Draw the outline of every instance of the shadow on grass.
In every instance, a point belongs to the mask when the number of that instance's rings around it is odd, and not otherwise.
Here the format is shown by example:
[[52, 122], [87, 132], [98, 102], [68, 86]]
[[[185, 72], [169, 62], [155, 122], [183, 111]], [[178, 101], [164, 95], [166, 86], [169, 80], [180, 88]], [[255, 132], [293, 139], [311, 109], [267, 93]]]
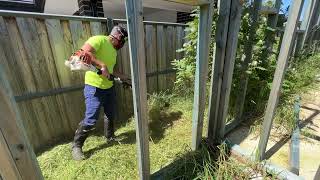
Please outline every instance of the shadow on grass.
[[113, 145], [115, 143], [104, 143], [106, 144], [102, 144], [96, 147], [84, 152], [84, 154], [86, 158], [90, 158], [94, 153], [98, 151], [109, 147]]
[[[164, 136], [165, 130], [173, 126], [173, 122], [176, 121], [181, 118], [182, 113], [181, 111], [173, 112], [165, 112], [163, 111], [159, 113], [159, 118], [155, 119], [153, 119], [149, 122], [150, 132], [150, 136], [152, 139], [154, 143], [156, 143], [160, 141]], [[89, 151], [85, 152], [86, 157], [91, 157], [95, 152], [109, 147], [114, 145], [129, 144], [134, 144], [136, 141], [136, 132], [135, 130], [131, 130], [126, 132], [125, 132], [118, 135], [116, 141], [109, 142], [104, 144], [102, 144], [89, 150]], [[100, 137], [103, 131], [99, 130], [94, 133], [96, 135], [100, 135]]]
[[[35, 149], [34, 150], [36, 154], [36, 156], [38, 156], [47, 151], [49, 151], [55, 147], [56, 146], [69, 143], [73, 141], [74, 136], [75, 132], [78, 127], [74, 127], [74, 130], [72, 131], [66, 132], [62, 134], [52, 138], [46, 142], [46, 143]], [[104, 128], [103, 123], [104, 123], [103, 116], [100, 116], [95, 127], [95, 130], [89, 135], [103, 136], [104, 132]], [[131, 119], [127, 117], [124, 118], [120, 120], [115, 120], [114, 125], [115, 129], [116, 129], [123, 126], [125, 124]], [[80, 119], [79, 122], [81, 121]]]
[[[176, 121], [180, 119], [183, 113], [180, 111], [173, 112], [159, 111], [161, 112], [153, 113], [154, 114], [150, 116], [149, 129], [150, 127], [150, 136], [152, 139], [154, 143], [158, 143], [164, 136], [165, 130], [173, 126], [174, 121]], [[150, 114], [153, 112], [151, 111], [150, 111]]]

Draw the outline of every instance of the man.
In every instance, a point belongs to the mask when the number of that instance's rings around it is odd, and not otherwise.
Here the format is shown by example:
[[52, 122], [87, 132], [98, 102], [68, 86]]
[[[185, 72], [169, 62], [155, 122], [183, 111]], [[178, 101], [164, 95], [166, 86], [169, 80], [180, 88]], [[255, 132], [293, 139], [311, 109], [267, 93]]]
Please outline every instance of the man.
[[90, 56], [91, 60], [101, 71], [101, 75], [91, 71], [87, 71], [85, 75], [85, 84], [84, 93], [86, 109], [85, 118], [80, 123], [78, 128], [75, 133], [74, 140], [72, 146], [72, 155], [75, 160], [83, 160], [84, 158], [82, 147], [89, 134], [94, 128], [99, 115], [100, 106], [102, 106], [104, 110], [104, 128], [105, 134], [104, 134], [108, 141], [112, 141], [114, 138], [113, 115], [115, 103], [115, 94], [113, 86], [113, 81], [108, 79], [110, 79], [110, 73], [126, 81], [127, 77], [113, 70], [116, 63], [117, 50], [121, 49], [125, 43], [128, 35], [126, 29], [119, 26], [114, 26], [109, 36], [97, 35], [99, 36], [94, 36], [88, 39], [81, 49]]

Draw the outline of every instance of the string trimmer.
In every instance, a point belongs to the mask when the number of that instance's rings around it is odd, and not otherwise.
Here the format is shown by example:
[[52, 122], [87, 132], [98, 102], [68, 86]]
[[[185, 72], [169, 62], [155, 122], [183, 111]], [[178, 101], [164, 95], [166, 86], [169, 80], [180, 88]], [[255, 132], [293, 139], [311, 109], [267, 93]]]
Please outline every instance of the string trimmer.
[[[91, 60], [92, 56], [88, 53], [82, 50], [79, 50], [74, 53], [73, 53], [69, 59], [65, 61], [65, 65], [70, 68], [71, 71], [91, 71], [95, 72], [100, 75], [102, 74], [102, 71], [95, 66]], [[124, 88], [128, 88], [128, 87], [132, 88], [131, 81], [131, 79], [128, 79], [128, 81], [124, 81], [118, 77], [115, 76], [111, 74], [109, 80], [111, 80], [117, 83], [123, 84]]]

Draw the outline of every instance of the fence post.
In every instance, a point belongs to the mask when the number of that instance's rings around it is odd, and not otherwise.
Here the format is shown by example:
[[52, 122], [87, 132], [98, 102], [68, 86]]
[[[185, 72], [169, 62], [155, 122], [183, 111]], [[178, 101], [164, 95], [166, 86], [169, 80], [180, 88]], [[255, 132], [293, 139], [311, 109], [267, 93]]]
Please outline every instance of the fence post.
[[43, 179], [36, 157], [27, 138], [25, 130], [23, 126], [22, 121], [12, 94], [12, 91], [3, 70], [0, 65], [0, 161], [1, 159], [0, 168], [0, 176], [4, 179]]
[[215, 135], [217, 130], [216, 125], [217, 127], [217, 119], [220, 97], [222, 80], [223, 76], [223, 70], [226, 50], [229, 25], [229, 20], [231, 5], [231, 0], [224, 0], [219, 2], [220, 4], [218, 5], [219, 9], [218, 13], [219, 15], [217, 23], [216, 32], [215, 56], [213, 60], [214, 67], [211, 76], [211, 85], [209, 101], [208, 124], [208, 138], [211, 142], [215, 139]]
[[134, 108], [134, 112], [136, 124], [136, 131], [137, 145], [138, 155], [137, 153], [138, 161], [139, 175], [141, 180], [146, 180], [150, 178], [150, 171], [149, 148], [149, 136], [148, 129], [147, 106], [147, 93], [146, 80], [145, 57], [144, 32], [143, 21], [143, 9], [141, 0], [126, 0], [125, 4], [126, 8], [126, 13], [128, 26], [129, 38], [130, 59], [131, 69], [132, 85]]
[[[313, 31], [311, 32], [310, 39], [310, 43], [313, 47], [312, 48], [312, 53], [314, 54], [317, 49], [318, 40], [319, 35], [320, 19], [320, 7], [318, 7], [318, 10], [316, 12], [318, 13], [316, 18], [315, 21], [316, 19], [315, 23], [316, 22], [314, 26], [313, 27]], [[320, 6], [320, 1], [319, 4]]]
[[226, 120], [228, 113], [229, 99], [230, 95], [232, 79], [233, 75], [234, 66], [236, 55], [238, 43], [238, 34], [240, 29], [242, 9], [242, 5], [243, 1], [239, 0], [233, 0], [231, 6], [228, 36], [226, 54], [223, 75], [223, 80], [221, 88], [221, 92], [219, 106], [217, 122], [217, 129], [219, 130], [216, 135], [217, 139], [218, 140], [224, 139], [225, 131]]
[[289, 158], [290, 171], [295, 174], [299, 175], [299, 167], [300, 163], [299, 162], [300, 158], [299, 153], [300, 153], [299, 149], [300, 141], [300, 135], [299, 122], [300, 104], [300, 97], [298, 97], [294, 105], [294, 129], [292, 133], [290, 147], [290, 160]]
[[309, 44], [310, 42], [310, 33], [312, 32], [314, 24], [316, 23], [315, 20], [315, 14], [320, 12], [316, 10], [320, 7], [319, 6], [320, 0], [313, 0], [310, 10], [308, 19], [307, 24], [305, 30], [304, 36], [302, 42], [302, 48], [304, 47], [307, 42], [309, 46], [311, 44]]
[[205, 105], [206, 101], [205, 98], [206, 86], [208, 67], [209, 51], [211, 36], [211, 32], [213, 7], [213, 3], [202, 5], [200, 7], [200, 17], [198, 29], [197, 57], [196, 64], [195, 86], [194, 95], [193, 113], [192, 134], [192, 149], [194, 150], [198, 149], [202, 136], [203, 124]]
[[290, 8], [289, 15], [285, 30], [284, 37], [285, 41], [282, 42], [280, 52], [276, 69], [271, 90], [269, 97], [268, 103], [261, 131], [258, 149], [257, 156], [258, 160], [262, 160], [265, 158], [265, 154], [268, 141], [275, 112], [278, 102], [280, 94], [282, 83], [287, 65], [288, 60], [291, 52], [294, 40], [293, 39], [296, 32], [297, 22], [300, 16], [304, 0], [294, 0]]
[[[209, 113], [209, 122], [211, 125], [208, 134], [213, 143], [219, 142], [223, 139], [225, 132], [226, 119], [228, 112], [229, 101], [232, 79], [235, 60], [237, 48], [238, 40], [238, 35], [240, 27], [242, 8], [242, 1], [236, 0], [232, 0], [230, 7], [231, 7], [229, 15], [228, 30], [227, 34], [226, 49], [223, 55], [225, 56], [223, 62], [219, 62], [218, 63], [219, 59], [215, 60], [215, 67], [219, 67], [220, 63], [224, 63], [222, 72], [218, 68], [218, 72], [214, 72], [214, 76], [211, 82], [211, 90], [212, 90], [209, 102], [210, 102]], [[221, 80], [221, 85], [216, 88], [219, 88], [219, 94], [213, 94], [216, 92], [214, 86], [219, 85]], [[220, 53], [221, 49], [217, 48], [215, 53]], [[214, 96], [219, 96], [216, 102]]]

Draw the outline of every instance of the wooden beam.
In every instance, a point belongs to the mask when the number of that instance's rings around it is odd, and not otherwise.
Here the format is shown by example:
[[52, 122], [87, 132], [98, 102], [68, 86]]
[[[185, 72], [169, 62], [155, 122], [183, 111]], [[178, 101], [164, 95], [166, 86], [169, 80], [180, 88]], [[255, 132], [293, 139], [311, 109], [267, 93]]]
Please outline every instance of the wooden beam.
[[294, 57], [296, 57], [300, 54], [298, 53], [301, 53], [302, 43], [304, 32], [300, 33], [296, 32], [295, 39], [295, 44], [294, 48], [293, 53], [292, 53]]
[[310, 45], [314, 45], [315, 43], [314, 44], [315, 37], [317, 33], [318, 30], [319, 32], [319, 23], [318, 25], [320, 18], [320, 2], [319, 0], [317, 5], [316, 3], [316, 6], [313, 17], [311, 30], [309, 36], [308, 38], [307, 36], [308, 44]]
[[243, 110], [244, 112], [244, 106], [246, 98], [247, 88], [249, 79], [249, 75], [247, 72], [249, 65], [252, 61], [254, 42], [256, 37], [256, 30], [258, 26], [259, 12], [261, 8], [262, 4], [262, 0], [256, 0], [253, 2], [253, 6], [250, 13], [250, 19], [251, 25], [248, 36], [248, 39], [246, 39], [244, 47], [244, 53], [245, 57], [243, 63], [241, 63], [241, 72], [242, 72], [240, 76], [240, 90], [236, 100], [236, 111], [235, 120], [233, 121], [238, 121], [239, 125], [242, 120]]
[[17, 168], [14, 160], [4, 137], [0, 129], [0, 163], [1, 161], [0, 170], [0, 180], [5, 179], [22, 179]]
[[224, 138], [225, 132], [226, 121], [228, 113], [229, 100], [231, 88], [233, 73], [236, 54], [237, 50], [238, 40], [238, 34], [240, 29], [242, 9], [242, 2], [244, 1], [238, 0], [232, 0], [231, 5], [228, 35], [226, 50], [225, 55], [224, 67], [223, 74], [220, 97], [219, 106], [217, 113], [217, 124], [216, 128], [215, 141], [220, 142]]
[[[30, 145], [25, 132], [19, 112], [13, 98], [12, 91], [10, 87], [6, 77], [4, 74], [4, 70], [0, 66], [0, 137], [0, 155], [1, 157], [10, 155], [6, 158], [6, 162], [1, 161], [0, 166], [0, 170], [2, 175], [8, 175], [7, 177], [20, 177], [22, 179], [43, 179], [36, 157]], [[7, 162], [11, 165], [7, 167], [4, 167]], [[5, 176], [4, 179], [8, 179]], [[20, 174], [15, 174], [18, 172]]]
[[300, 28], [300, 30], [306, 30], [309, 18], [310, 18], [310, 14], [313, 3], [316, 0], [305, 0], [305, 10], [302, 21]]
[[221, 3], [217, 6], [219, 7], [218, 14], [219, 14], [217, 24], [216, 33], [215, 55], [212, 63], [214, 66], [211, 77], [211, 88], [209, 100], [208, 121], [208, 139], [213, 142], [216, 138], [215, 137], [217, 129], [217, 119], [219, 107], [221, 88], [223, 77], [223, 71], [226, 51], [228, 32], [229, 26], [229, 22], [231, 6], [231, 0], [224, 0], [218, 2]]
[[[319, 42], [318, 40], [319, 40], [320, 23], [320, 7], [318, 7], [317, 11], [317, 13], [318, 11], [317, 16], [315, 20], [317, 20], [314, 22], [316, 22], [314, 26], [313, 25], [313, 30], [311, 34], [310, 41], [311, 39], [311, 43], [313, 46], [313, 52], [315, 52], [316, 48], [316, 47]], [[319, 4], [320, 6], [320, 1]]]
[[289, 15], [287, 23], [285, 30], [284, 37], [285, 41], [282, 42], [280, 52], [272, 86], [271, 93], [270, 93], [267, 107], [262, 127], [261, 132], [258, 149], [258, 157], [257, 155], [258, 160], [263, 160], [265, 157], [266, 148], [270, 133], [273, 119], [278, 102], [281, 91], [282, 83], [287, 65], [288, 60], [292, 49], [294, 35], [296, 31], [297, 23], [300, 16], [304, 0], [294, 0], [290, 8]]
[[304, 47], [308, 41], [308, 40], [310, 37], [310, 32], [311, 32], [313, 27], [315, 23], [314, 17], [316, 13], [319, 13], [315, 10], [318, 8], [320, 1], [320, 0], [313, 0], [312, 3], [310, 10], [308, 19], [307, 24], [305, 29], [305, 33], [302, 41], [302, 46]]
[[275, 14], [273, 15], [278, 14], [279, 11], [277, 7], [272, 7], [262, 6], [260, 10], [260, 13], [263, 14], [268, 14], [266, 15]]
[[130, 59], [131, 69], [132, 87], [134, 108], [134, 112], [136, 123], [136, 133], [138, 156], [137, 154], [138, 159], [139, 175], [141, 180], [150, 179], [149, 141], [148, 123], [147, 110], [147, 91], [146, 80], [145, 57], [144, 32], [143, 21], [143, 9], [141, 0], [126, 0], [126, 13], [128, 25], [129, 39]]
[[198, 149], [202, 136], [203, 123], [205, 106], [206, 100], [205, 98], [207, 77], [208, 71], [208, 67], [209, 51], [211, 36], [211, 31], [213, 7], [213, 3], [209, 4], [200, 6], [200, 16], [198, 29], [197, 58], [196, 63], [195, 86], [194, 95], [193, 114], [192, 137], [192, 149], [194, 150]]
[[290, 145], [290, 154], [289, 159], [290, 171], [295, 174], [299, 175], [300, 157], [299, 153], [300, 153], [299, 147], [300, 145], [300, 135], [299, 122], [300, 104], [300, 98], [299, 96], [296, 100], [294, 107], [294, 116], [295, 128], [292, 133]]
[[167, 1], [174, 2], [178, 3], [185, 4], [193, 6], [197, 6], [206, 5], [210, 4], [212, 1], [213, 0], [164, 0]]

